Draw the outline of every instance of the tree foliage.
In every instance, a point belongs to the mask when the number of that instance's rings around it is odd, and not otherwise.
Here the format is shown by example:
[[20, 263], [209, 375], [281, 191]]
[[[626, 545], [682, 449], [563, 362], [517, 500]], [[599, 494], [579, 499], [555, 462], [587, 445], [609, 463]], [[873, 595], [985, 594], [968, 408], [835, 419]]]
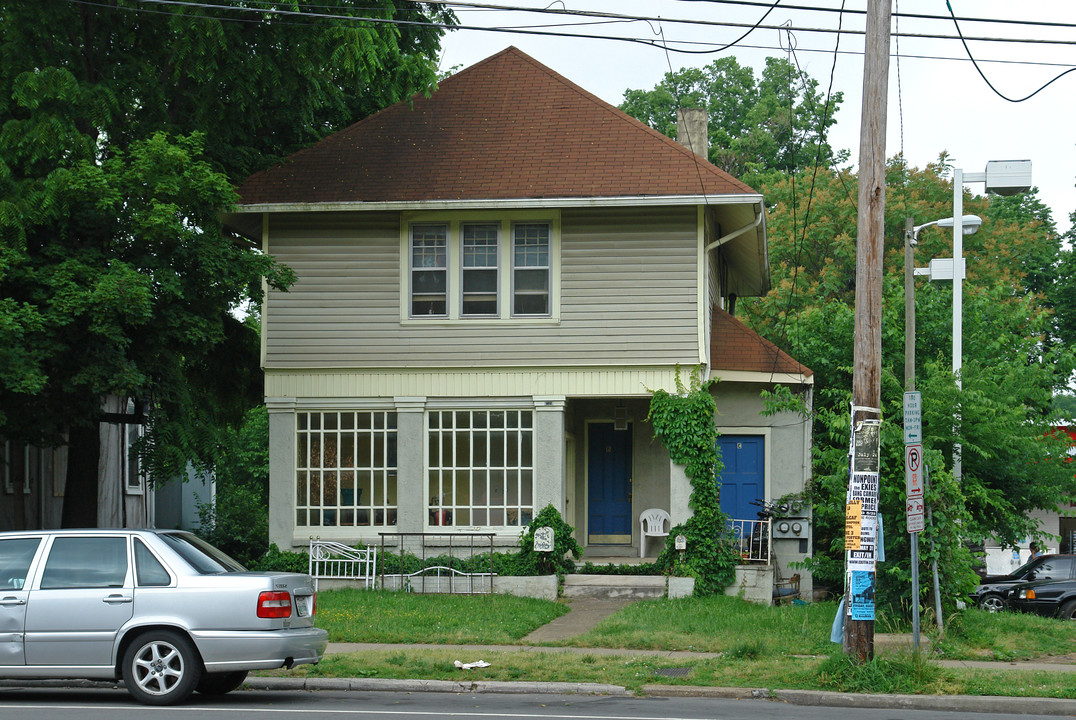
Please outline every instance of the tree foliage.
[[[934, 509], [935, 528], [923, 539], [934, 538], [950, 598], [959, 597], [971, 578], [971, 559], [959, 540], [992, 536], [1009, 545], [1037, 531], [1029, 511], [1053, 507], [1076, 492], [1073, 473], [1057, 459], [1064, 455], [1063, 444], [1049, 437], [1051, 396], [1063, 387], [1075, 364], [1072, 352], [1060, 337], [1054, 312], [1059, 243], [1048, 214], [1033, 193], [1021, 198], [964, 197], [965, 211], [985, 217], [979, 233], [964, 238], [967, 273], [964, 290], [962, 390], [951, 372], [952, 284], [916, 280], [916, 383], [923, 395], [925, 444], [934, 482], [928, 498]], [[768, 220], [773, 289], [767, 297], [741, 302], [747, 322], [816, 371], [814, 482], [816, 579], [839, 586], [843, 568], [843, 501], [848, 479], [848, 410], [852, 377], [856, 220], [856, 177], [848, 171], [825, 171], [817, 177], [812, 195], [794, 191], [792, 177], [763, 188], [772, 207]], [[904, 383], [904, 301], [903, 258], [905, 216], [918, 224], [951, 215], [952, 187], [944, 155], [939, 162], [919, 171], [895, 159], [888, 170], [882, 318], [882, 390], [885, 411], [881, 511], [886, 521], [887, 565], [878, 572], [907, 578], [907, 535], [904, 528], [903, 438], [900, 429]], [[924, 266], [930, 258], [952, 256], [950, 231], [928, 228], [920, 233], [915, 264]], [[880, 602], [907, 601], [906, 582], [879, 583]], [[962, 444], [963, 476], [958, 486], [952, 478], [951, 461], [955, 443]], [[925, 562], [931, 551], [924, 545]]]
[[827, 102], [818, 89], [818, 82], [783, 59], [768, 58], [760, 77], [756, 78], [753, 68], [741, 66], [734, 57], [728, 56], [716, 60], [705, 68], [685, 68], [669, 74], [651, 90], [628, 89], [620, 109], [670, 137], [676, 137], [677, 108], [698, 107], [706, 109], [709, 117], [709, 161], [753, 186], [765, 179], [818, 164], [827, 167], [845, 158], [847, 153], [834, 151], [825, 137], [843, 100], [842, 93], [834, 93]]
[[[215, 429], [225, 422], [237, 423], [260, 394], [256, 329], [235, 318], [234, 309], [261, 297], [263, 281], [282, 289], [292, 280], [291, 272], [221, 227], [221, 215], [235, 200], [232, 185], [251, 173], [390, 103], [432, 88], [441, 30], [433, 26], [366, 22], [346, 16], [453, 22], [452, 13], [438, 6], [407, 2], [328, 0], [315, 7], [291, 2], [258, 3], [258, 7], [185, 4], [154, 6], [123, 0], [86, 4], [0, 0], [0, 291], [0, 435], [38, 444], [92, 443], [102, 396], [112, 394], [153, 401], [154, 410], [144, 452], [157, 478], [178, 474], [189, 459], [213, 462], [222, 444]], [[87, 463], [71, 463], [74, 474]]]

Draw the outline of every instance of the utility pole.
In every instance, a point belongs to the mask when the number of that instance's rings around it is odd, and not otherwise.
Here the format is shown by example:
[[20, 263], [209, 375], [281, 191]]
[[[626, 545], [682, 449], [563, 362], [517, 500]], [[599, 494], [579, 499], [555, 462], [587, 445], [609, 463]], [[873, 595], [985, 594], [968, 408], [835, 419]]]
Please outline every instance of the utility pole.
[[859, 428], [881, 421], [881, 322], [885, 194], [885, 146], [890, 40], [891, 0], [869, 0], [867, 9], [859, 165], [857, 253], [853, 386], [852, 432], [846, 537], [853, 537], [859, 549], [846, 551], [846, 614], [844, 620], [844, 652], [865, 663], [874, 657], [874, 590], [876, 585], [875, 558], [877, 534], [878, 479], [880, 475], [876, 427], [872, 452], [876, 454], [871, 474], [869, 462], [861, 462]]

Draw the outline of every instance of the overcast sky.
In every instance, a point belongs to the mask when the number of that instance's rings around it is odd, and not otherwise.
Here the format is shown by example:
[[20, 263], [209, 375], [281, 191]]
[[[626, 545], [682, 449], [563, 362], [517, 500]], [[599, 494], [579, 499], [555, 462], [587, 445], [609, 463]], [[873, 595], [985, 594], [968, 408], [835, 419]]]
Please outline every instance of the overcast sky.
[[[841, 14], [797, 9], [792, 6], [839, 9], [841, 0], [784, 0], [771, 10], [769, 4], [744, 5], [715, 0], [546, 0], [488, 0], [488, 5], [592, 11], [658, 18], [662, 21], [613, 22], [569, 15], [465, 8], [455, 10], [463, 26], [530, 28], [552, 32], [624, 37], [668, 43], [669, 47], [714, 50], [735, 41], [761, 19], [761, 25], [730, 49], [704, 54], [667, 53], [660, 46], [601, 39], [458, 30], [444, 37], [441, 70], [468, 66], [513, 45], [610, 103], [619, 105], [626, 89], [652, 89], [671, 68], [706, 65], [726, 54], [760, 71], [767, 56], [787, 57], [788, 33], [778, 28], [791, 24], [796, 62], [826, 89], [834, 67], [834, 90], [842, 91], [845, 98], [831, 142], [834, 147], [849, 149], [852, 163], [858, 160], [865, 0], [847, 0], [842, 27], [853, 33], [841, 34], [836, 58], [837, 33], [811, 29], [837, 29]], [[903, 151], [911, 164], [921, 168], [947, 150], [954, 165], [967, 172], [982, 172], [988, 160], [1031, 159], [1033, 180], [1062, 233], [1069, 228], [1069, 215], [1076, 207], [1076, 71], [1067, 74], [1025, 102], [1009, 102], [997, 96], [978, 73], [957, 38], [892, 37], [889, 86], [887, 156]], [[1063, 40], [1066, 44], [969, 40], [969, 46], [987, 78], [1003, 95], [1021, 99], [1076, 64], [1076, 3], [1071, 0], [950, 0], [965, 37], [1029, 40]], [[894, 18], [893, 31], [955, 37], [956, 29], [943, 0], [893, 0], [894, 13], [939, 16], [935, 19]], [[676, 23], [680, 19], [746, 24], [742, 27]], [[977, 195], [985, 192], [982, 183], [965, 185]], [[973, 17], [1017, 22], [972, 22]], [[1030, 22], [1069, 24], [1056, 28]], [[917, 223], [938, 218], [915, 218]]]

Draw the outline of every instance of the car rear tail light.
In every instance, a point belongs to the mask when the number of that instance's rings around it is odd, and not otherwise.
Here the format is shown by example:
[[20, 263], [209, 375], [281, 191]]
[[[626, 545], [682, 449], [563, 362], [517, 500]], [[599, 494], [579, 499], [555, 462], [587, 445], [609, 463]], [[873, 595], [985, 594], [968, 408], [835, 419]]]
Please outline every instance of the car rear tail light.
[[291, 616], [291, 606], [292, 606], [290, 593], [285, 591], [265, 591], [260, 593], [258, 601], [257, 614], [258, 618], [287, 618]]

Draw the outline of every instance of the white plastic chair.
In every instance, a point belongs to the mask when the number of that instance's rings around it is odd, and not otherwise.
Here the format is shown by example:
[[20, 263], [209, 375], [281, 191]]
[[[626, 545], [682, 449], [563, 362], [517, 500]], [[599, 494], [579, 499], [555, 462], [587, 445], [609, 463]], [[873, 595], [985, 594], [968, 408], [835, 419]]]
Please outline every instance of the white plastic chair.
[[669, 528], [671, 531], [671, 515], [666, 511], [659, 508], [651, 508], [642, 512], [640, 518], [640, 558], [645, 557], [646, 541], [647, 537], [659, 537], [663, 538], [668, 537], [669, 532], [665, 530], [665, 523], [669, 522]]

